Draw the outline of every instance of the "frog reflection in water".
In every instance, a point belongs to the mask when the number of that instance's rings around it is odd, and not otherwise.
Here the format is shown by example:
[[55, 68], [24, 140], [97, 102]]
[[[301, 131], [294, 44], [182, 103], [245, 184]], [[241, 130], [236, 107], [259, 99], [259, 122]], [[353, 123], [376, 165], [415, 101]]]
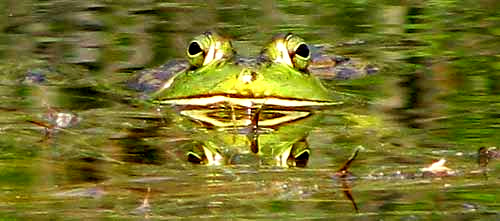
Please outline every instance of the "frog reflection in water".
[[343, 103], [335, 98], [308, 69], [311, 57], [311, 49], [301, 38], [294, 34], [278, 35], [263, 49], [260, 55], [254, 58], [241, 58], [237, 56], [229, 40], [213, 32], [207, 32], [191, 40], [186, 51], [189, 64], [179, 63], [172, 63], [152, 72], [156, 74], [170, 75], [155, 90], [150, 97], [153, 102], [162, 105], [175, 105], [185, 119], [203, 126], [198, 128], [194, 134], [196, 138], [187, 154], [188, 161], [210, 165], [232, 164], [245, 159], [257, 159], [261, 164], [285, 167], [292, 166], [306, 166], [311, 151], [305, 139], [320, 115], [315, 114], [318, 109]]

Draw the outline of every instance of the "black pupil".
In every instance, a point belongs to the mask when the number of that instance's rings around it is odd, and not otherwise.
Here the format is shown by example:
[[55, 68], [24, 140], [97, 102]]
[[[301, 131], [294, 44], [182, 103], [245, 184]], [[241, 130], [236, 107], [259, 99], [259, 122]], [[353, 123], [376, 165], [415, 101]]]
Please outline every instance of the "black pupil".
[[310, 52], [309, 53], [309, 49], [307, 45], [306, 44], [302, 44], [296, 49], [295, 54], [300, 56], [306, 58], [308, 57]]
[[192, 42], [189, 46], [188, 51], [190, 55], [195, 55], [201, 52], [202, 52], [202, 50], [200, 46], [197, 42]]

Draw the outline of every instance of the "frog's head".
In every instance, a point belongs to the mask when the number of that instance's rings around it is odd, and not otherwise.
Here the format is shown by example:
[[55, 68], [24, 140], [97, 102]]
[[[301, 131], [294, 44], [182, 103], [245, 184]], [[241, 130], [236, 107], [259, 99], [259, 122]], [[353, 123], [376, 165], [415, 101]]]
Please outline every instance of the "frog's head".
[[240, 62], [235, 56], [234, 51], [229, 40], [211, 32], [207, 32], [195, 38], [189, 44], [186, 51], [190, 64], [190, 68], [178, 73], [163, 85], [152, 97], [156, 103], [165, 104], [181, 105], [210, 106], [222, 103], [245, 107], [260, 106], [302, 107], [331, 105], [339, 103], [334, 98], [322, 85], [319, 80], [307, 72], [307, 68], [311, 55], [309, 47], [302, 38], [292, 34], [276, 36], [264, 50], [261, 55], [249, 62]]

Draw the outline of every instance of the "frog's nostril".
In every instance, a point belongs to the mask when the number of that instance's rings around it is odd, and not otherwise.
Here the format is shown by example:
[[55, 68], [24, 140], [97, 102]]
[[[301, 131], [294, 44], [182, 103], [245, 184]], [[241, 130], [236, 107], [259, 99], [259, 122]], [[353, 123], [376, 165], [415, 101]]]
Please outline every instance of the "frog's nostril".
[[257, 73], [254, 71], [252, 71], [251, 74], [252, 80], [251, 78], [252, 81], [256, 80], [257, 76]]
[[241, 72], [240, 77], [241, 81], [247, 84], [251, 82], [256, 80], [257, 76], [257, 72], [248, 70], [245, 70]]

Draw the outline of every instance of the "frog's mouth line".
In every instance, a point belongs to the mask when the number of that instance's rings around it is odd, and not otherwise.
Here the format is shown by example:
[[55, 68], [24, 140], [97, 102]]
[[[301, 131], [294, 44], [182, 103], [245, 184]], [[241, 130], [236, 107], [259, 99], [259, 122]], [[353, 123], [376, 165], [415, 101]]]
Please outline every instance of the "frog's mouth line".
[[180, 105], [205, 106], [213, 105], [219, 103], [228, 103], [230, 104], [244, 107], [267, 106], [294, 107], [303, 107], [326, 106], [340, 105], [344, 102], [319, 101], [317, 100], [311, 100], [290, 98], [272, 97], [237, 97], [233, 95], [213, 95], [211, 96], [188, 97], [184, 98], [168, 99], [157, 101], [157, 103], [162, 104]]

